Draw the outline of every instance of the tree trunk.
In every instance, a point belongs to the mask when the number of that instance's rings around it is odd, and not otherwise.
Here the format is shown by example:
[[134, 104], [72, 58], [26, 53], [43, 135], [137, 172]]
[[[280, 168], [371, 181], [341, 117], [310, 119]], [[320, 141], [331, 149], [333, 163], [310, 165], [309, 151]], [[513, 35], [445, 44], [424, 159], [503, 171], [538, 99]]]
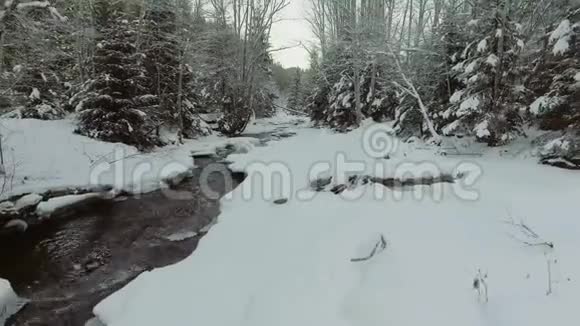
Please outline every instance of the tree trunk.
[[503, 0], [498, 0], [498, 13], [499, 17], [496, 30], [498, 29], [501, 30], [501, 34], [498, 40], [498, 47], [497, 51], [498, 53], [499, 63], [496, 68], [494, 82], [492, 110], [493, 111], [497, 110], [499, 106], [500, 95], [500, 89], [502, 81], [503, 73], [504, 51], [505, 35], [505, 29], [506, 11], [505, 4]]

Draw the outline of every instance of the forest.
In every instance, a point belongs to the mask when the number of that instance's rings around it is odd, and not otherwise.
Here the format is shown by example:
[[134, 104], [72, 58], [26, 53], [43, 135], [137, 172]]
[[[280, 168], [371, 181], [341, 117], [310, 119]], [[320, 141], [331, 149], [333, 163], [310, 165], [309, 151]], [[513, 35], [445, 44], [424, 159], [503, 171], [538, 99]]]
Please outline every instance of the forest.
[[580, 53], [578, 35], [580, 28], [580, 4], [574, 1], [562, 0], [405, 0], [311, 1], [309, 21], [320, 45], [310, 64], [317, 88], [308, 98], [305, 109], [318, 125], [344, 131], [356, 128], [366, 117], [377, 121], [394, 120], [397, 132], [404, 137], [417, 136], [440, 142], [442, 136], [472, 137], [491, 146], [502, 146], [527, 135], [529, 128], [551, 131], [541, 161], [571, 167], [579, 167], [580, 135]]
[[[529, 127], [553, 131], [542, 161], [578, 167], [580, 116], [578, 91], [580, 87], [578, 39], [580, 12], [577, 4], [569, 0], [363, 0], [309, 0], [304, 10], [316, 40], [301, 44], [310, 54], [310, 67], [286, 69], [273, 61], [272, 53], [283, 49], [273, 49], [270, 43], [270, 31], [288, 2], [284, 0], [238, 1], [214, 0], [127, 0], [5, 1], [0, 22], [0, 72], [1, 106], [8, 115], [26, 118], [57, 119], [71, 113], [79, 115], [77, 133], [102, 140], [135, 145], [144, 150], [167, 144], [164, 134], [173, 133], [180, 138], [194, 138], [215, 131], [229, 136], [242, 133], [252, 117], [268, 117], [279, 108], [277, 99], [282, 97], [283, 107], [297, 114], [307, 113], [316, 124], [343, 132], [356, 128], [366, 117], [377, 121], [394, 120], [398, 135], [426, 137], [438, 142], [442, 136], [472, 136], [491, 146], [501, 146], [525, 135]], [[216, 112], [220, 118], [218, 127], [209, 128], [199, 115]]]
[[272, 114], [274, 94], [270, 76], [272, 62], [268, 37], [276, 15], [285, 7], [285, 1], [277, 0], [227, 3], [223, 1], [151, 0], [127, 0], [23, 1], [4, 1], [0, 25], [0, 59], [2, 106], [4, 111], [17, 110], [6, 115], [25, 118], [58, 119], [73, 112], [78, 115], [77, 133], [109, 142], [120, 142], [146, 149], [166, 144], [162, 134], [169, 132], [178, 134], [178, 138], [194, 138], [212, 131], [199, 117], [203, 113], [221, 112], [218, 130], [227, 136], [241, 133], [252, 116], [268, 116]]

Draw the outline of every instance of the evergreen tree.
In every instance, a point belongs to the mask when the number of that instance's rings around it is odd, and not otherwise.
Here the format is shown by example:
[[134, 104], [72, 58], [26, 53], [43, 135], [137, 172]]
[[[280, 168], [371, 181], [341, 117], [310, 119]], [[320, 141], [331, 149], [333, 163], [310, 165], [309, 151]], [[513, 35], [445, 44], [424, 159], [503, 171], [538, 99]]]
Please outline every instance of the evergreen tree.
[[571, 10], [565, 19], [560, 22], [555, 30], [549, 34], [545, 54], [538, 59], [536, 73], [532, 79], [531, 86], [535, 91], [536, 99], [530, 106], [530, 111], [539, 121], [541, 129], [562, 131], [562, 135], [558, 138], [548, 142], [541, 152], [542, 162], [549, 164], [580, 168], [580, 24], [580, 7]]
[[107, 0], [98, 0], [95, 4], [99, 35], [94, 61], [96, 75], [90, 86], [79, 116], [79, 124], [76, 132], [91, 137], [112, 142], [122, 142], [144, 148], [161, 144], [155, 133], [155, 127], [150, 116], [140, 109], [144, 100], [142, 96], [146, 91], [147, 80], [145, 67], [143, 63], [143, 56], [137, 52], [135, 45], [136, 27], [122, 10], [122, 6], [119, 2]]
[[448, 118], [451, 122], [442, 128], [444, 134], [462, 133], [475, 136], [478, 140], [486, 142], [490, 145], [498, 145], [506, 143], [519, 133], [522, 121], [519, 113], [523, 106], [517, 93], [522, 89], [517, 84], [521, 77], [521, 70], [518, 66], [518, 56], [525, 45], [519, 35], [520, 26], [509, 19], [506, 15], [505, 2], [485, 0], [480, 2], [482, 14], [481, 18], [469, 22], [468, 27], [471, 33], [470, 41], [459, 56], [454, 58], [456, 63], [452, 70], [456, 79], [464, 86], [455, 92], [450, 99], [451, 106], [443, 115], [444, 120]]
[[304, 99], [303, 94], [302, 76], [302, 72], [300, 69], [296, 69], [295, 75], [292, 83], [288, 100], [288, 108], [297, 111], [303, 110]]

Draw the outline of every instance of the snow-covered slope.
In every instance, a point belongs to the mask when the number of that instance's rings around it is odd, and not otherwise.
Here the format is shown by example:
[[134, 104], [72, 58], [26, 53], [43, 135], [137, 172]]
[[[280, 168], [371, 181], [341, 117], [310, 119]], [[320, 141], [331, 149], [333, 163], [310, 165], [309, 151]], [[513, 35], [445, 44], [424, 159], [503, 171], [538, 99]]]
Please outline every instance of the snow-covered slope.
[[3, 136], [3, 149], [6, 162], [5, 170], [11, 179], [7, 188], [13, 193], [19, 193], [57, 187], [97, 185], [112, 185], [120, 189], [140, 191], [146, 191], [159, 188], [159, 179], [176, 171], [184, 171], [192, 167], [192, 161], [187, 148], [168, 147], [148, 154], [140, 154], [136, 148], [122, 144], [107, 143], [74, 134], [74, 122], [69, 120], [45, 121], [29, 119], [2, 119], [0, 125]]
[[[175, 265], [145, 273], [95, 307], [94, 312], [108, 326], [158, 325], [261, 326], [331, 325], [335, 326], [434, 325], [464, 326], [469, 325], [512, 326], [578, 325], [577, 304], [580, 300], [579, 220], [580, 174], [538, 165], [531, 160], [501, 158], [494, 154], [485, 154], [475, 162], [466, 156], [442, 157], [420, 144], [400, 144], [386, 136], [383, 143], [392, 148], [387, 157], [363, 130], [345, 135], [335, 135], [320, 130], [303, 130], [299, 135], [267, 148], [257, 148], [248, 155], [233, 155], [234, 168], [247, 171], [250, 177], [223, 202], [223, 210], [218, 222], [201, 241], [199, 247], [190, 257]], [[346, 168], [343, 159], [351, 163], [358, 161], [369, 175], [416, 177], [456, 171], [463, 177], [459, 183], [401, 189], [368, 184], [347, 190], [339, 196], [327, 191], [315, 193], [308, 186], [313, 178], [359, 168]], [[278, 171], [285, 179], [267, 178], [269, 171]], [[383, 236], [387, 247], [382, 251], [374, 249]], [[273, 199], [288, 198], [287, 204], [275, 205]], [[368, 260], [358, 261], [374, 251], [375, 255]], [[280, 189], [287, 189], [286, 193], [276, 194]]]

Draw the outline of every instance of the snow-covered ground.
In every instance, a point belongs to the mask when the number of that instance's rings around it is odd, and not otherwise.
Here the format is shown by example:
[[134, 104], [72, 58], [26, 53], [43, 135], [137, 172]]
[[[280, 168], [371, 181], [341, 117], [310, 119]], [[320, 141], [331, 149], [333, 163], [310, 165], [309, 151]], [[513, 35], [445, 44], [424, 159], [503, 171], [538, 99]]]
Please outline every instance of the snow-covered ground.
[[187, 171], [192, 165], [192, 160], [186, 147], [168, 147], [146, 154], [139, 153], [137, 149], [128, 145], [107, 143], [74, 134], [74, 122], [70, 120], [44, 121], [29, 119], [2, 119], [0, 123], [0, 127], [3, 137], [3, 150], [6, 163], [5, 169], [9, 177], [5, 189], [5, 195], [71, 186], [110, 185], [129, 191], [148, 191], [158, 188], [160, 179], [173, 173]]
[[282, 127], [287, 128], [294, 129], [293, 126], [300, 126], [309, 121], [305, 116], [299, 116], [290, 114], [282, 110], [278, 110], [274, 116], [270, 118], [257, 119], [250, 123], [244, 132], [246, 134], [255, 134], [274, 131], [275, 130]]
[[[0, 181], [3, 198], [16, 194], [70, 187], [80, 187], [104, 185], [134, 193], [148, 192], [164, 186], [164, 181], [186, 172], [195, 166], [191, 152], [214, 152], [219, 148], [229, 145], [237, 148], [239, 152], [249, 152], [259, 141], [251, 137], [227, 138], [214, 135], [195, 140], [189, 140], [182, 146], [169, 146], [155, 150], [149, 153], [141, 153], [134, 147], [122, 144], [107, 143], [74, 134], [75, 124], [73, 120], [44, 121], [29, 119], [1, 119], [0, 126], [5, 163], [6, 179]], [[294, 121], [292, 117], [283, 114], [266, 120], [258, 120], [249, 127], [251, 133], [271, 131], [284, 124], [288, 125]]]
[[4, 325], [7, 319], [11, 316], [17, 312], [23, 307], [26, 302], [25, 300], [18, 297], [14, 292], [9, 282], [6, 280], [0, 278], [0, 325]]
[[[257, 147], [247, 154], [230, 155], [234, 169], [246, 171], [249, 175], [245, 182], [223, 201], [223, 209], [218, 222], [201, 241], [198, 248], [190, 257], [175, 265], [145, 273], [94, 308], [96, 316], [108, 326], [158, 325], [259, 326], [334, 325], [380, 326], [389, 325], [512, 326], [579, 325], [577, 305], [580, 300], [579, 220], [580, 173], [538, 165], [529, 155], [512, 155], [490, 150], [480, 156], [459, 155], [437, 156], [439, 150], [422, 143], [404, 144], [386, 136], [387, 128], [369, 125], [363, 129], [342, 136], [322, 130], [303, 129], [294, 137], [265, 148]], [[347, 175], [358, 174], [405, 179], [449, 173], [462, 179], [454, 184], [389, 189], [377, 184], [358, 185], [338, 195], [328, 191], [316, 193], [309, 189], [310, 182], [320, 176], [334, 176], [332, 184], [339, 184], [344, 171]], [[277, 205], [273, 200], [287, 197], [288, 203]], [[467, 148], [457, 154], [468, 154], [473, 149]]]

